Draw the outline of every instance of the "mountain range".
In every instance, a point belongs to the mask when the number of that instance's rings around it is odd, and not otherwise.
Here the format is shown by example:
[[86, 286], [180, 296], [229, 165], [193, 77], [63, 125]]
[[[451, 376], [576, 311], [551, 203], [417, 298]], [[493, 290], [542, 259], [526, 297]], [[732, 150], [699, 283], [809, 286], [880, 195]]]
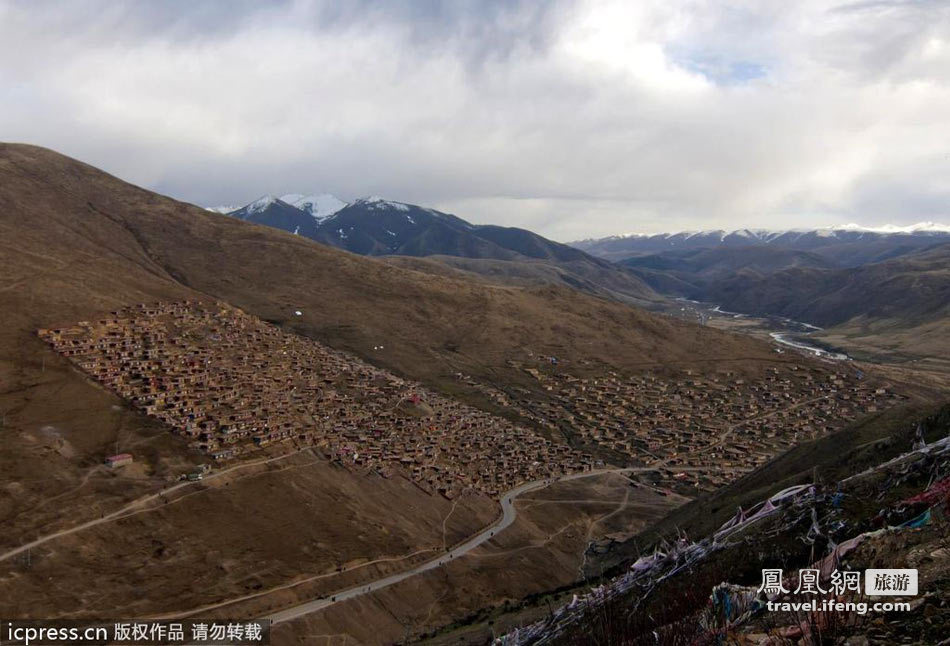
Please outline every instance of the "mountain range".
[[616, 236], [572, 242], [571, 245], [598, 257], [616, 261], [634, 257], [673, 251], [722, 248], [755, 247], [779, 248], [813, 253], [840, 266], [854, 266], [881, 261], [941, 242], [950, 242], [950, 226], [926, 222], [906, 227], [888, 226], [874, 228], [854, 225], [805, 230], [742, 229], [730, 231], [720, 230]]
[[719, 305], [723, 310], [758, 316], [789, 318], [816, 326], [835, 328], [817, 335], [830, 343], [842, 345], [865, 356], [911, 359], [941, 357], [950, 353], [950, 227], [928, 223], [905, 227], [862, 228], [855, 225], [806, 231], [740, 230], [616, 237], [573, 243], [578, 247], [628, 268], [659, 294]]
[[[676, 400], [689, 399], [697, 373], [757, 380], [783, 364], [824, 377], [822, 364], [780, 353], [766, 341], [645, 311], [565, 285], [581, 265], [603, 269], [600, 286], [645, 268], [613, 264], [521, 230], [472, 225], [452, 216], [383, 200], [361, 200], [327, 215], [315, 199], [312, 216], [291, 199], [272, 199], [231, 218], [145, 190], [45, 148], [0, 143], [0, 428], [5, 445], [0, 457], [0, 512], [4, 520], [0, 554], [30, 548], [5, 562], [6, 585], [17, 593], [0, 595], [7, 616], [193, 616], [197, 610], [252, 617], [331, 595], [376, 558], [400, 561], [432, 550], [451, 550], [497, 517], [497, 505], [474, 492], [451, 501], [427, 494], [406, 479], [344, 468], [303, 447], [215, 470], [200, 482], [174, 484], [197, 460], [184, 441], [97, 383], [41, 342], [36, 329], [88, 320], [129, 305], [189, 299], [229, 304], [284, 330], [317, 341], [499, 415], [499, 400], [517, 394], [531, 414], [548, 414], [553, 376], [564, 371], [581, 391], [606, 373], [636, 374], [652, 384]], [[459, 560], [445, 569], [451, 590], [486, 589], [440, 611], [439, 626], [470, 615], [476, 610], [555, 587], [590, 556], [590, 519], [612, 517], [616, 511], [577, 512], [577, 522], [549, 503], [509, 541], [538, 536], [529, 551], [500, 542], [470, 567]], [[944, 300], [945, 245], [854, 269], [839, 268], [814, 253], [740, 248], [650, 259], [657, 271], [733, 276], [746, 271], [765, 279], [785, 271], [856, 272], [838, 282], [803, 281], [816, 288], [815, 299], [891, 284], [882, 294], [894, 303], [881, 317], [916, 311], [919, 304]], [[633, 491], [654, 491], [653, 475], [644, 471], [641, 482], [614, 477], [587, 490], [570, 481], [550, 503], [578, 500], [602, 506], [605, 495], [617, 495], [625, 507]], [[376, 238], [401, 217], [407, 246], [413, 238], [443, 252], [430, 256], [373, 252]], [[416, 602], [430, 616], [440, 589], [424, 574], [389, 593]], [[269, 225], [260, 216], [266, 212], [297, 222], [309, 217], [317, 234], [342, 229], [333, 245]], [[123, 450], [134, 452], [134, 461], [117, 473], [101, 465], [103, 457]], [[524, 556], [569, 531], [578, 538], [561, 551]], [[380, 632], [369, 615], [355, 614], [370, 636]], [[617, 401], [597, 395], [598, 407], [625, 410]], [[445, 255], [460, 251], [503, 254], [502, 258]], [[309, 618], [282, 630], [314, 631]], [[371, 577], [409, 571], [395, 563]], [[738, 292], [779, 288], [751, 283]], [[643, 504], [633, 501], [625, 513], [642, 514]], [[701, 604], [718, 578], [701, 588]], [[513, 577], [531, 586], [505, 588]], [[209, 334], [202, 343], [221, 343], [219, 335]], [[188, 349], [182, 355], [192, 365], [197, 354]], [[412, 234], [417, 223], [431, 233]], [[376, 605], [379, 591], [363, 600]]]
[[916, 357], [950, 350], [942, 340], [950, 310], [946, 250], [950, 248], [950, 227], [927, 222], [909, 226], [862, 227], [854, 224], [811, 230], [744, 229], [620, 236], [562, 244], [523, 229], [475, 224], [438, 210], [376, 197], [362, 198], [348, 204], [330, 195], [305, 196], [293, 194], [278, 198], [270, 195], [226, 213], [233, 218], [269, 226], [359, 255], [382, 257], [390, 265], [443, 277], [517, 286], [563, 285], [608, 298], [659, 310], [678, 310], [670, 302], [677, 297], [717, 304], [726, 310], [759, 316], [785, 317], [823, 327], [841, 326], [852, 337], [871, 338], [873, 347], [896, 346]]
[[[51, 323], [76, 320], [123, 305], [165, 299], [208, 297], [226, 301], [268, 321], [291, 325], [296, 331], [379, 362], [393, 370], [423, 380], [458, 372], [522, 375], [506, 365], [514, 350], [531, 345], [539, 352], [581, 359], [611, 363], [622, 358], [629, 363], [699, 361], [736, 356], [770, 357], [769, 346], [741, 337], [708, 330], [558, 285], [511, 288], [468, 278], [465, 270], [422, 268], [437, 260], [417, 258], [415, 267], [401, 267], [383, 258], [364, 257], [264, 226], [221, 215], [138, 188], [88, 165], [41, 147], [0, 143], [0, 324], [0, 350], [5, 356], [29, 351], [36, 343], [34, 329]], [[346, 210], [355, 215], [377, 202], [357, 202]], [[419, 210], [386, 206], [414, 218]], [[372, 348], [383, 340], [388, 350], [381, 355]], [[582, 253], [562, 245], [569, 258]]]
[[[716, 277], [700, 285], [703, 296], [727, 309], [755, 314], [778, 315], [827, 327], [844, 323], [857, 313], [869, 319], [933, 319], [950, 317], [950, 242], [885, 261], [851, 268], [831, 267], [819, 257], [779, 250], [774, 263], [756, 267], [749, 258], [748, 247], [737, 255], [747, 260], [742, 271], [717, 269], [717, 265], [697, 263], [698, 271], [693, 275]], [[692, 261], [711, 255], [707, 251], [692, 255]], [[630, 259], [626, 263], [643, 261], [654, 257]], [[780, 269], [772, 271], [768, 268], [782, 265]]]
[[[360, 255], [430, 257], [443, 264], [472, 276], [488, 277], [491, 281], [519, 285], [560, 284], [628, 302], [647, 305], [658, 298], [633, 272], [570, 246], [552, 241], [525, 229], [488, 225], [475, 225], [456, 216], [425, 207], [374, 197], [363, 198], [347, 204], [330, 195], [315, 196], [286, 195], [280, 198], [268, 195], [226, 214], [234, 218], [275, 228]], [[443, 273], [445, 268], [423, 262], [415, 268]], [[219, 207], [208, 209], [219, 212]]]
[[[590, 258], [587, 254], [570, 246], [551, 241], [524, 229], [486, 225], [474, 225], [458, 217], [432, 209], [376, 197], [362, 198], [347, 204], [330, 195], [314, 196], [285, 195], [279, 198], [267, 195], [243, 207], [227, 212], [232, 217], [280, 229], [362, 255], [398, 255], [419, 256], [440, 255], [507, 260], [526, 258], [560, 261], [571, 261]], [[218, 211], [219, 206], [208, 209]]]
[[950, 243], [942, 243], [886, 260], [854, 267], [830, 267], [804, 263], [771, 272], [741, 271], [729, 273], [707, 283], [701, 295], [701, 299], [721, 304], [724, 309], [752, 314], [781, 316], [824, 327], [834, 326], [833, 330], [821, 334], [828, 342], [875, 348], [875, 356], [882, 357], [881, 352], [917, 359], [950, 357]]

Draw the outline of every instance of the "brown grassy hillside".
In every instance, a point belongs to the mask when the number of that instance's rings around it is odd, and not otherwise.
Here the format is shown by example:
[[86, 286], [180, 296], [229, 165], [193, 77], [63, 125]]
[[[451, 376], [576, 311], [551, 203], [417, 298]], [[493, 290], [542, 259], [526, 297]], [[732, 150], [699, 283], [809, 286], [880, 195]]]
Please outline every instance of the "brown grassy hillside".
[[[406, 374], [425, 377], [456, 369], [478, 372], [503, 369], [507, 354], [521, 347], [623, 367], [773, 357], [766, 346], [741, 337], [705, 329], [560, 288], [521, 289], [498, 287], [394, 267], [386, 263], [341, 252], [282, 232], [237, 221], [134, 187], [87, 165], [35, 146], [0, 145], [0, 229], [2, 233], [2, 337], [5, 345], [44, 324], [78, 318], [125, 303], [202, 294], [226, 300], [270, 321], [291, 322], [297, 329], [338, 346], [346, 347]], [[373, 345], [385, 345], [385, 351], [373, 354]]]
[[[203, 458], [186, 451], [180, 439], [92, 383], [37, 339], [36, 328], [74, 321], [134, 303], [208, 295], [404, 374], [448, 389], [455, 371], [507, 382], [525, 378], [506, 363], [512, 354], [526, 350], [557, 355], [579, 372], [605, 364], [628, 370], [717, 365], [726, 361], [739, 370], [756, 370], [755, 361], [776, 358], [766, 344], [665, 318], [565, 288], [497, 287], [459, 275], [437, 276], [346, 253], [275, 230], [245, 223], [140, 189], [89, 166], [42, 148], [0, 143], [0, 454], [0, 553], [51, 532], [104, 516], [131, 500], [153, 492]], [[405, 480], [359, 477], [306, 452], [197, 486], [167, 501], [155, 499], [134, 515], [47, 543], [0, 563], [0, 616], [131, 616], [189, 608], [335, 570], [338, 564], [404, 555], [472, 532], [495, 516], [495, 503], [475, 496], [465, 500], [442, 528], [453, 504], [424, 494]], [[118, 473], [101, 467], [102, 457], [117, 450], [134, 452], [137, 464]], [[332, 577], [325, 580], [329, 589], [344, 583]], [[58, 581], [55, 595], [47, 581]], [[384, 567], [403, 567], [397, 559]]]
[[827, 327], [843, 324], [861, 317], [874, 320], [899, 322], [900, 327], [910, 328], [925, 322], [947, 319], [950, 315], [950, 244], [941, 244], [927, 249], [882, 262], [846, 269], [807, 267], [789, 268], [764, 276], [749, 272], [741, 272], [719, 281], [704, 297], [731, 310], [760, 314], [775, 314]]

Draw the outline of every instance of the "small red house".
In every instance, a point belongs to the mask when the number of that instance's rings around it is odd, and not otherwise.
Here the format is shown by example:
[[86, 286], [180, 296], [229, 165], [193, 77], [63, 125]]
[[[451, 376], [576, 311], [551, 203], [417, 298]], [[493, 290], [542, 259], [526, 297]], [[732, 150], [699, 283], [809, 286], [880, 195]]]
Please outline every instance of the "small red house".
[[116, 468], [133, 462], [133, 454], [125, 453], [115, 455], [106, 457], [105, 464], [111, 468]]

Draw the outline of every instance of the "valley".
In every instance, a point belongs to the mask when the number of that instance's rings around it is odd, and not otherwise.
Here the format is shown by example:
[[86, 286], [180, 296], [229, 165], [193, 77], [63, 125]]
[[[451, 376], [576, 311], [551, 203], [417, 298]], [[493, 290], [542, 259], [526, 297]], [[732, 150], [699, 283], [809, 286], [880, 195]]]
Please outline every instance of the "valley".
[[213, 1], [0, 0], [0, 422], [0, 646], [950, 646], [950, 23], [950, 0], [878, 0], [832, 3], [371, 0]]
[[950, 302], [950, 281], [947, 273], [950, 238], [948, 227], [929, 222], [903, 228], [864, 229], [856, 226], [806, 231], [745, 230], [618, 237], [574, 243], [577, 247], [626, 266], [657, 292], [676, 301], [657, 309], [711, 326], [756, 334], [798, 332], [795, 343], [806, 343], [803, 332], [821, 349], [895, 367], [911, 367], [941, 382], [947, 373], [947, 325]]
[[652, 313], [598, 287], [574, 288], [535, 272], [565, 272], [562, 259], [508, 260], [457, 257], [364, 257], [282, 231], [199, 209], [134, 187], [79, 162], [34, 147], [0, 146], [0, 222], [4, 283], [0, 288], [0, 408], [4, 443], [0, 512], [7, 530], [0, 539], [0, 614], [95, 620], [113, 613], [138, 617], [273, 617], [280, 644], [342, 634], [371, 643], [422, 638], [506, 604], [584, 581], [628, 553], [630, 541], [685, 505], [704, 500], [762, 470], [797, 446], [841, 433], [868, 417], [941, 399], [941, 384], [863, 361], [834, 361], [779, 347], [755, 319], [650, 296]]

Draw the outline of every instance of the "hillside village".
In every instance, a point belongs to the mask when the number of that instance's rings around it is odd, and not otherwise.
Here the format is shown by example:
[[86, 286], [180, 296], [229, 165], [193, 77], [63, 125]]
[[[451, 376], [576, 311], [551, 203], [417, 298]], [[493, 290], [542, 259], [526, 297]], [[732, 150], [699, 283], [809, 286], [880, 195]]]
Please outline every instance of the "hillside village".
[[[397, 469], [425, 491], [453, 498], [468, 488], [495, 496], [519, 483], [603, 466], [592, 454], [608, 452], [614, 463], [657, 466], [656, 478], [709, 491], [757, 467], [794, 443], [838, 429], [861, 414], [893, 404], [902, 397], [848, 369], [831, 370], [787, 364], [767, 369], [763, 378], [748, 381], [728, 371], [705, 377], [689, 373], [677, 380], [651, 375], [627, 377], [611, 372], [599, 377], [576, 378], [549, 358], [536, 357], [516, 364], [539, 381], [548, 398], [540, 400], [526, 388], [507, 393], [458, 375], [543, 431], [546, 435], [447, 397], [306, 338], [292, 335], [228, 305], [190, 301], [132, 306], [95, 321], [39, 331], [39, 335], [93, 377], [150, 416], [157, 417], [218, 463], [275, 443], [291, 441], [320, 448], [327, 458], [353, 469], [373, 470], [388, 478]], [[548, 437], [570, 436], [585, 452]]]
[[863, 415], [892, 406], [906, 398], [842, 363], [832, 368], [784, 363], [765, 369], [763, 377], [752, 379], [728, 370], [703, 377], [690, 370], [676, 381], [656, 375], [623, 376], [612, 371], [598, 378], [572, 376], [556, 358], [532, 356], [515, 363], [539, 382], [549, 399], [540, 402], [529, 390], [516, 388], [508, 392], [480, 386], [498, 405], [508, 407], [552, 433], [576, 434], [581, 446], [611, 450], [620, 460], [657, 465], [659, 475], [709, 492], [754, 469], [797, 443], [838, 430]]
[[291, 440], [320, 447], [327, 457], [354, 469], [374, 469], [386, 477], [397, 467], [425, 491], [453, 498], [467, 487], [494, 496], [519, 483], [592, 468], [593, 458], [505, 420], [443, 396], [314, 341], [290, 334], [226, 304], [207, 305], [197, 301], [132, 306], [96, 321], [82, 321], [73, 326], [39, 330], [39, 335], [90, 375], [147, 414], [161, 420], [218, 463], [264, 446]]

